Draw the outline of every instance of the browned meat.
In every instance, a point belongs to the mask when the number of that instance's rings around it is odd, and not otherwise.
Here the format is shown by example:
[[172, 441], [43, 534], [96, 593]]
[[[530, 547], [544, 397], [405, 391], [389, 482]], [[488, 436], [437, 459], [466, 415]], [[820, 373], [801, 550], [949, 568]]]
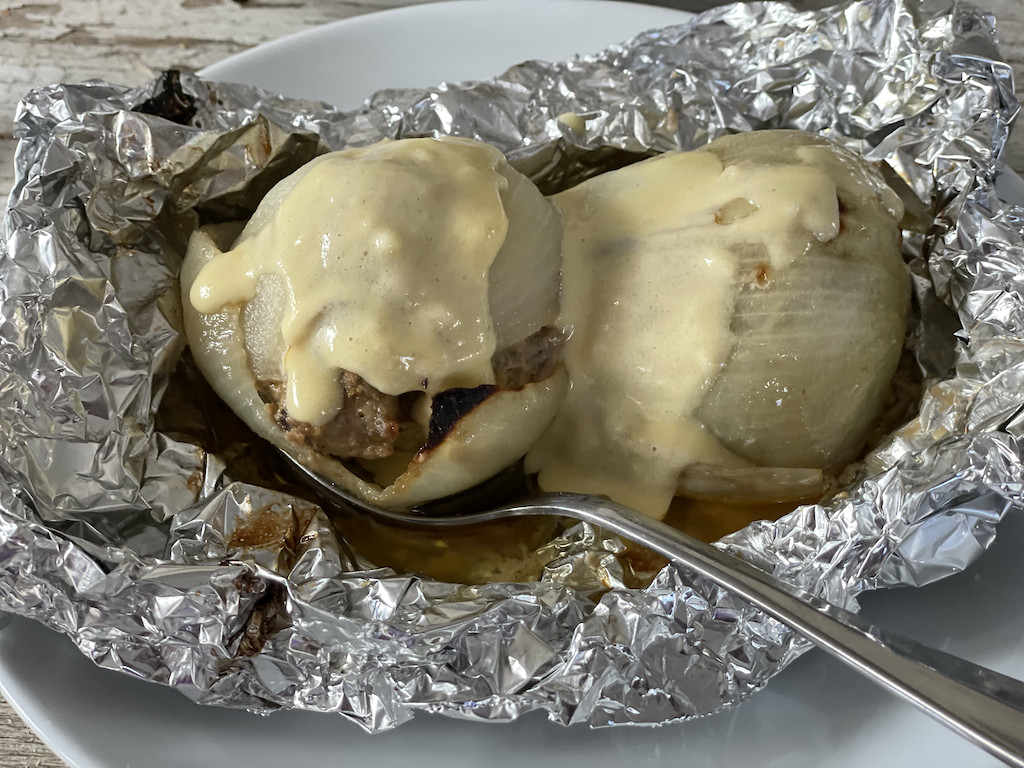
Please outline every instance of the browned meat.
[[260, 397], [266, 403], [275, 421], [286, 433], [289, 440], [309, 447], [319, 452], [342, 458], [381, 458], [391, 455], [401, 430], [402, 408], [398, 397], [384, 394], [369, 385], [358, 375], [343, 371], [338, 381], [344, 392], [343, 404], [338, 414], [320, 427], [292, 419], [287, 413], [285, 402], [285, 384], [279, 381], [259, 381], [257, 386]]
[[[340, 459], [374, 459], [388, 457], [397, 449], [414, 450], [430, 440], [422, 426], [415, 423], [410, 414], [413, 402], [422, 393], [394, 396], [381, 393], [356, 374], [342, 371], [338, 381], [344, 392], [343, 404], [338, 414], [324, 425], [316, 426], [292, 418], [287, 414], [284, 381], [257, 381], [257, 391], [276, 422], [291, 441]], [[471, 390], [451, 390], [436, 397], [430, 427], [431, 437], [438, 443], [460, 417], [477, 405], [480, 397], [467, 399], [465, 394], [485, 390], [489, 393], [497, 388], [516, 389], [551, 376], [557, 364], [564, 338], [560, 330], [548, 326], [518, 343], [497, 352], [492, 359], [497, 386], [489, 385]]]
[[495, 373], [497, 387], [507, 389], [519, 389], [527, 384], [541, 381], [552, 375], [559, 361], [561, 349], [564, 343], [564, 335], [560, 330], [552, 326], [546, 326], [523, 340], [496, 352], [492, 359], [492, 367]]

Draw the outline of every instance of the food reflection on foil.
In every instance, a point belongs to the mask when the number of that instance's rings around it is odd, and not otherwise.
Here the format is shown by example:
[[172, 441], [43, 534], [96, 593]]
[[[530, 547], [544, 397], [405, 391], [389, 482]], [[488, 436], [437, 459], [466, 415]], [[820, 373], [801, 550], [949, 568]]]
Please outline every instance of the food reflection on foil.
[[[204, 393], [205, 383], [184, 349], [178, 276], [191, 234], [200, 226], [247, 219], [274, 184], [319, 154], [393, 138], [438, 134], [477, 138], [495, 146], [546, 194], [650, 153], [699, 147], [728, 132], [783, 127], [818, 133], [886, 166], [918, 223], [903, 233], [914, 284], [908, 343], [926, 386], [917, 417], [868, 455], [846, 489], [825, 506], [807, 505], [776, 521], [755, 523], [722, 541], [723, 546], [840, 605], [851, 606], [861, 590], [930, 581], [966, 567], [992, 541], [999, 518], [1019, 500], [1024, 314], [1018, 283], [1024, 256], [1024, 209], [999, 200], [994, 187], [999, 157], [1015, 112], [1010, 71], [997, 57], [991, 19], [965, 3], [874, 0], [804, 14], [771, 2], [724, 7], [588, 57], [557, 64], [527, 62], [488, 82], [419, 91], [387, 91], [353, 113], [172, 73], [139, 90], [98, 83], [46, 87], [27, 95], [18, 114], [18, 179], [3, 226], [0, 414], [0, 553], [4, 606], [66, 633], [97, 663], [171, 685], [197, 701], [266, 711], [284, 707], [340, 712], [372, 730], [391, 728], [421, 710], [500, 721], [539, 708], [561, 723], [659, 722], [714, 712], [745, 699], [806, 647], [791, 631], [687, 572], [668, 566], [640, 588], [652, 566], [616, 540], [588, 527], [491, 532], [502, 546], [471, 586], [384, 569], [379, 553], [415, 545], [325, 514], [281, 474], [271, 451]], [[472, 542], [441, 542], [432, 556], [442, 572], [458, 547], [478, 551]]]

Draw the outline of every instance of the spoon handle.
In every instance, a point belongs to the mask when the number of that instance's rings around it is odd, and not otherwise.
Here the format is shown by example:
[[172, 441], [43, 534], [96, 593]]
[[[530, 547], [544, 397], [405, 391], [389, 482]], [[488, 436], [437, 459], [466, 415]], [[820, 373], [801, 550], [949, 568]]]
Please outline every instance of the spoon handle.
[[639, 513], [600, 498], [568, 494], [550, 494], [521, 505], [511, 505], [501, 510], [505, 515], [539, 514], [538, 507], [598, 525], [655, 551], [718, 584], [799, 632], [824, 650], [918, 706], [928, 714], [1009, 765], [1024, 768], [1024, 683], [1012, 678], [874, 626], [854, 614], [789, 585], [742, 560]]
[[603, 498], [576, 494], [538, 494], [524, 501], [479, 512], [434, 516], [424, 510], [419, 516], [369, 506], [300, 465], [295, 466], [321, 492], [338, 503], [396, 523], [427, 529], [445, 529], [522, 516], [561, 515], [594, 524], [649, 548], [725, 588], [800, 633], [821, 648], [894, 693], [904, 697], [944, 725], [1013, 767], [1024, 768], [1024, 683], [868, 623], [856, 615], [782, 581], [744, 561], [665, 524]]

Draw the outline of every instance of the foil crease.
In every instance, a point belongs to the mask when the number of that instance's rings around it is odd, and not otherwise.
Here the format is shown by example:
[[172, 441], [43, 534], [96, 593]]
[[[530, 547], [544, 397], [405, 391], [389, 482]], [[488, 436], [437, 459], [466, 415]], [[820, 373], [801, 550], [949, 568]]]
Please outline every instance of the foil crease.
[[723, 7], [599, 52], [561, 63], [526, 62], [489, 81], [378, 93], [353, 112], [172, 72], [137, 89], [98, 82], [44, 87], [25, 96], [17, 116], [17, 179], [3, 223], [0, 272], [0, 593], [3, 607], [66, 633], [96, 664], [173, 686], [196, 701], [266, 712], [283, 707], [338, 712], [372, 731], [394, 727], [421, 711], [503, 721], [537, 708], [561, 723], [653, 723], [709, 714], [744, 700], [807, 647], [793, 632], [704, 580], [668, 565], [646, 589], [629, 589], [621, 542], [581, 524], [540, 549], [534, 580], [467, 587], [376, 567], [338, 538], [325, 511], [259, 477], [233, 477], [216, 445], [158, 425], [156, 415], [183, 351], [175, 280], [186, 237], [198, 220], [244, 216], [272, 183], [318, 152], [394, 137], [457, 133], [493, 143], [546, 190], [559, 189], [614, 163], [669, 149], [697, 147], [726, 132], [788, 126], [823, 134], [888, 165], [919, 203], [924, 224], [905, 238], [916, 287], [916, 321], [909, 341], [928, 384], [917, 416], [868, 456], [853, 483], [827, 506], [806, 506], [775, 522], [759, 522], [724, 539], [720, 545], [839, 605], [854, 607], [862, 590], [926, 583], [963, 569], [989, 546], [1001, 516], [1021, 503], [1020, 437], [1024, 427], [1024, 208], [1001, 200], [995, 187], [1003, 147], [1016, 112], [1010, 68], [998, 57], [992, 18], [968, 4], [951, 0], [858, 0], [813, 13], [766, 1]]

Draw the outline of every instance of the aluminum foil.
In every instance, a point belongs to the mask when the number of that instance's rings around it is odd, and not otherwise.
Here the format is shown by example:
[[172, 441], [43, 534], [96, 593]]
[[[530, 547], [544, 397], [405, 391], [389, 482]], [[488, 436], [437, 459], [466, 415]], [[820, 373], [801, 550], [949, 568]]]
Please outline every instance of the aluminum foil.
[[718, 8], [679, 26], [656, 30], [594, 55], [559, 63], [527, 62], [488, 82], [378, 93], [354, 113], [173, 72], [134, 90], [100, 82], [40, 88], [24, 98], [17, 116], [17, 180], [4, 221], [0, 268], [0, 589], [3, 606], [67, 634], [95, 663], [172, 686], [199, 702], [268, 711], [284, 707], [339, 712], [370, 730], [390, 729], [421, 711], [502, 721], [539, 708], [561, 723], [653, 723], [707, 714], [742, 701], [807, 647], [791, 631], [714, 586], [669, 565], [645, 589], [631, 589], [621, 542], [581, 525], [536, 552], [536, 570], [521, 583], [454, 584], [379, 568], [341, 540], [324, 510], [296, 495], [259, 454], [212, 427], [184, 358], [175, 279], [185, 239], [197, 221], [243, 217], [272, 183], [317, 152], [394, 136], [465, 134], [493, 143], [548, 191], [640, 154], [700, 145], [725, 132], [787, 126], [822, 133], [889, 165], [917, 202], [920, 225], [905, 238], [917, 289], [916, 323], [909, 342], [928, 384], [916, 419], [891, 435], [864, 463], [851, 485], [827, 506], [805, 506], [776, 522], [759, 522], [725, 539], [721, 545], [847, 608], [863, 590], [928, 582], [965, 568], [994, 538], [998, 519], [1021, 501], [1020, 435], [1024, 426], [1024, 208], [1001, 201], [993, 184], [1015, 112], [1011, 73], [994, 46], [993, 19], [966, 3], [943, 0], [859, 0], [821, 11], [798, 13], [785, 4], [756, 3]]

